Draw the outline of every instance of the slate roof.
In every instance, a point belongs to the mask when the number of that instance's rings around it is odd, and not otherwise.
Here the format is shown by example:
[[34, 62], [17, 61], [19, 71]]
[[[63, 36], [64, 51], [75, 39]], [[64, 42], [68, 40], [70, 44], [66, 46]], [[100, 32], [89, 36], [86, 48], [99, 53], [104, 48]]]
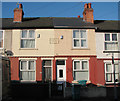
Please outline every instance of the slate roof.
[[93, 28], [91, 29], [95, 28], [94, 24], [90, 23], [88, 23], [84, 21], [80, 18], [75, 18], [69, 17], [71, 18], [65, 17], [38, 17], [34, 18], [25, 18], [24, 17], [23, 22], [17, 23], [13, 22], [13, 18], [2, 18], [2, 29], [23, 29], [34, 28], [32, 29], [37, 28], [74, 28], [72, 29], [77, 28]]
[[67, 29], [71, 28], [70, 29], [96, 29], [96, 32], [120, 32], [120, 21], [108, 20], [96, 20], [95, 19], [94, 24], [83, 21], [83, 19], [82, 18], [68, 17], [35, 17], [31, 18], [23, 18], [23, 22], [17, 23], [13, 22], [13, 18], [0, 18], [1, 21], [2, 19], [2, 29], [35, 29], [39, 28], [40, 29], [45, 28], [52, 29], [50, 28], [54, 28], [58, 29], [57, 28]]
[[95, 20], [94, 23], [96, 27], [96, 32], [120, 32], [120, 21], [114, 20]]

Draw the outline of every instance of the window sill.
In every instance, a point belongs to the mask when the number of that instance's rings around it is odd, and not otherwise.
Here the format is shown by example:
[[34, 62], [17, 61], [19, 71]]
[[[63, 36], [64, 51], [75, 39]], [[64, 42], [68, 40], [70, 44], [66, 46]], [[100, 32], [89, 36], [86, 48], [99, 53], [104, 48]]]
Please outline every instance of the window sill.
[[39, 50], [36, 48], [19, 48], [19, 50]]
[[90, 48], [73, 48], [70, 50], [90, 50]]
[[[115, 82], [107, 82], [104, 84], [109, 85], [113, 85], [114, 83]], [[119, 84], [119, 82], [117, 82], [114, 84]]]
[[29, 81], [25, 80], [27, 81], [21, 80], [20, 83], [38, 83], [35, 81]]
[[116, 50], [104, 50], [103, 53], [120, 53], [120, 51]]

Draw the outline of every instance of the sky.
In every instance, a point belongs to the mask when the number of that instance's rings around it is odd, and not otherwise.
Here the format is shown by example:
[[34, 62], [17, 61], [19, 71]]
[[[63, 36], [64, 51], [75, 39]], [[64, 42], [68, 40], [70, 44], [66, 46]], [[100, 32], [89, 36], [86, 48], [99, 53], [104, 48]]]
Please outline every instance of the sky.
[[[82, 15], [84, 8], [84, 6], [85, 2], [18, 2], [23, 4], [24, 17], [78, 17], [76, 16], [80, 15], [80, 17], [84, 17]], [[92, 7], [94, 11], [94, 19], [97, 20], [118, 20], [118, 2], [90, 2], [92, 3]], [[14, 8], [18, 7], [16, 6], [17, 2], [2, 2], [2, 18], [13, 18], [14, 14], [13, 12]]]

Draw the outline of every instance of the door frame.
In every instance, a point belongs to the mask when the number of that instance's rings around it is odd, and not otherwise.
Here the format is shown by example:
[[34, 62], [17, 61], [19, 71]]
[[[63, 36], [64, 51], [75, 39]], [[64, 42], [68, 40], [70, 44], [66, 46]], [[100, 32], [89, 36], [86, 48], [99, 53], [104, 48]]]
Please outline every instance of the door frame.
[[[63, 60], [65, 63], [65, 65], [57, 65], [57, 62], [56, 65], [56, 78], [57, 82], [66, 82], [66, 64], [66, 60], [64, 59], [57, 59], [59, 60]], [[64, 81], [58, 81], [58, 66], [65, 66], [63, 68], [65, 69], [63, 69], [65, 72], [65, 73], [63, 72], [63, 75]]]

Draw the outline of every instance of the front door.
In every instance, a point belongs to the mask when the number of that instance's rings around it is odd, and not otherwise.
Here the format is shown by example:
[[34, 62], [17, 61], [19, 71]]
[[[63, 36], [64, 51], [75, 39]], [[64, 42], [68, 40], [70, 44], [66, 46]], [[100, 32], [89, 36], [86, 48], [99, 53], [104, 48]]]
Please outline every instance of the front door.
[[65, 60], [58, 60], [57, 63], [57, 80], [60, 84], [61, 83], [66, 81], [66, 69]]

